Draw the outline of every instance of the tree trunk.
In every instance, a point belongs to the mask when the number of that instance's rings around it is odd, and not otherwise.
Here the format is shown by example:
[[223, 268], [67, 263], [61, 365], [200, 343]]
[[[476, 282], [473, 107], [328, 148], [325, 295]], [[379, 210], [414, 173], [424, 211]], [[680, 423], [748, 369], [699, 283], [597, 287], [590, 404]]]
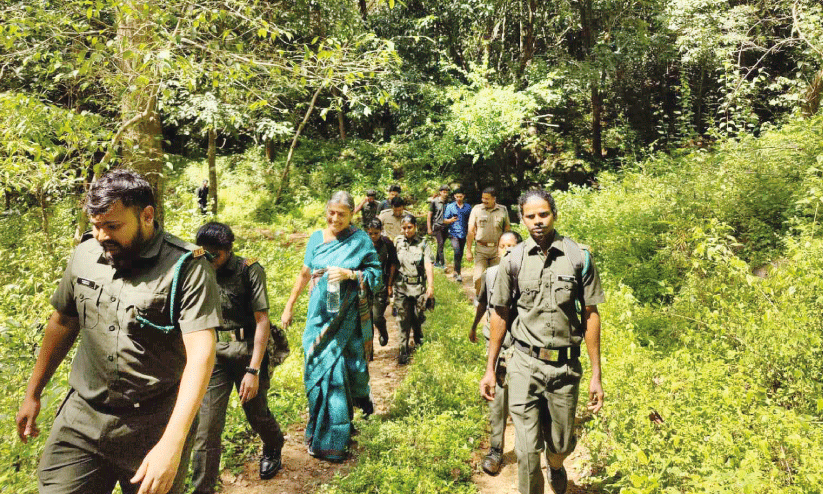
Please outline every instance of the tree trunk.
[[595, 160], [598, 161], [602, 159], [602, 117], [603, 103], [600, 91], [598, 79], [594, 79], [592, 83], [591, 95], [592, 105], [592, 152]]
[[275, 205], [279, 204], [284, 190], [288, 183], [288, 177], [290, 166], [298, 140], [315, 106], [318, 96], [325, 87], [326, 83], [324, 81], [317, 89], [313, 95], [308, 108], [303, 118], [296, 131], [288, 152], [287, 158], [276, 197], [274, 203]]
[[265, 145], [265, 151], [266, 157], [269, 162], [271, 162], [274, 160], [275, 148], [275, 144], [273, 140], [271, 139], [267, 139]]
[[520, 39], [520, 59], [516, 74], [518, 84], [522, 86], [522, 80], [526, 67], [533, 57], [535, 44], [535, 32], [534, 25], [536, 16], [537, 4], [537, 0], [521, 0]]
[[361, 16], [363, 21], [366, 22], [368, 17], [368, 11], [367, 7], [366, 0], [359, 0], [359, 8]]
[[157, 94], [158, 82], [154, 74], [140, 66], [146, 53], [154, 49], [153, 43], [155, 39], [151, 21], [147, 19], [142, 0], [129, 0], [118, 14], [117, 40], [120, 51], [118, 66], [122, 76], [125, 88], [121, 104], [121, 118], [123, 122], [129, 122], [136, 118], [133, 124], [128, 126], [123, 133], [124, 144], [121, 148], [121, 156], [123, 165], [141, 174], [154, 188], [156, 196], [156, 219], [162, 226], [163, 220], [163, 206], [164, 180], [162, 172], [163, 159], [162, 140], [162, 126], [157, 108]]
[[217, 191], [218, 187], [216, 167], [216, 140], [217, 134], [215, 128], [210, 128], [208, 135], [209, 139], [208, 150], [209, 187], [209, 201], [212, 206], [212, 213], [217, 216], [218, 210], [218, 198]]

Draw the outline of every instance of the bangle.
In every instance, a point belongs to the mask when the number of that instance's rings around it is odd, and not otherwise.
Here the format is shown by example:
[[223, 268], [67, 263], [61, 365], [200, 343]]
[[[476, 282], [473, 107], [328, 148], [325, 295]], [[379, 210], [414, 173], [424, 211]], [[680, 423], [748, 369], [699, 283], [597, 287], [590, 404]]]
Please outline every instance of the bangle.
[[350, 273], [349, 279], [354, 280], [358, 279], [357, 278], [357, 275], [355, 271], [354, 270], [350, 270], [351, 275]]
[[245, 370], [246, 373], [251, 374], [257, 376], [259, 373], [259, 369], [251, 367], [246, 367]]

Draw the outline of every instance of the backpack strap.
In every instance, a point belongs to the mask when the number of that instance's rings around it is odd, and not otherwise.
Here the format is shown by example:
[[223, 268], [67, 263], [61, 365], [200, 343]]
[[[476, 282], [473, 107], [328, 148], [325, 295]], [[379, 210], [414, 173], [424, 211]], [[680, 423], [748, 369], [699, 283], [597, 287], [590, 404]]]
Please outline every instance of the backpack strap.
[[509, 275], [514, 281], [513, 300], [515, 301], [520, 297], [519, 275], [524, 257], [525, 247], [525, 242], [521, 242], [510, 251], [509, 256]]
[[588, 245], [579, 244], [568, 237], [563, 237], [564, 248], [565, 254], [574, 269], [576, 281], [578, 285], [577, 302], [577, 309], [580, 315], [581, 324], [582, 323], [585, 306], [583, 287], [583, 277], [589, 272], [591, 265], [591, 258]]

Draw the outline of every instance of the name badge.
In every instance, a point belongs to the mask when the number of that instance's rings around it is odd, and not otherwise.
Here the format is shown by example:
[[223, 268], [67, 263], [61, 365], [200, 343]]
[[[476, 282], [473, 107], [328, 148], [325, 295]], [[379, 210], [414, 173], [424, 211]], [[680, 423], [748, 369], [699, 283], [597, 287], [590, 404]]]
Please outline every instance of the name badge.
[[78, 277], [77, 279], [77, 283], [84, 286], [88, 287], [92, 289], [96, 289], [98, 286], [94, 281], [83, 278]]
[[575, 277], [574, 276], [562, 275], [558, 275], [557, 277], [558, 281], [570, 282], [574, 282], [575, 281]]

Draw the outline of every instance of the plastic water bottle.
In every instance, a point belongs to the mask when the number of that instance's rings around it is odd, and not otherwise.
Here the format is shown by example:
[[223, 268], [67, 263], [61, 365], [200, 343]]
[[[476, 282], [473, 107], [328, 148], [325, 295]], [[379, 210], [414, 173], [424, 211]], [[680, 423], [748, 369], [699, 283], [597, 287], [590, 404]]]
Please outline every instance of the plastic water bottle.
[[339, 311], [340, 305], [340, 281], [327, 281], [327, 312], [335, 314]]

